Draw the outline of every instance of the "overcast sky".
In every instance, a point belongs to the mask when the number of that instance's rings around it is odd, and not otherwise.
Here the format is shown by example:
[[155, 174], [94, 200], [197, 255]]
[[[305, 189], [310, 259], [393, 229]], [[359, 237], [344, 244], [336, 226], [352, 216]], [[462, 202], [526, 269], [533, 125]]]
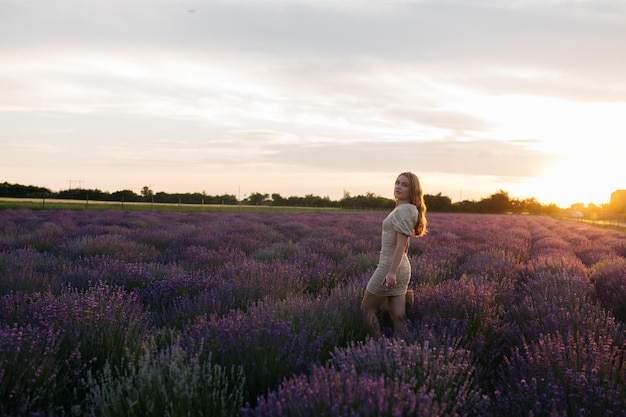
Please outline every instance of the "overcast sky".
[[346, 191], [354, 195], [370, 192], [390, 198], [396, 174], [409, 170], [418, 174], [428, 195], [442, 193], [454, 200], [483, 198], [503, 189], [513, 198], [530, 198], [567, 207], [574, 202], [608, 203], [612, 191], [626, 186], [626, 0], [209, 0], [0, 0], [0, 181], [45, 186], [55, 191], [82, 186], [111, 192], [150, 186], [154, 191], [246, 195], [254, 192], [279, 193], [284, 197], [311, 194], [340, 199]]

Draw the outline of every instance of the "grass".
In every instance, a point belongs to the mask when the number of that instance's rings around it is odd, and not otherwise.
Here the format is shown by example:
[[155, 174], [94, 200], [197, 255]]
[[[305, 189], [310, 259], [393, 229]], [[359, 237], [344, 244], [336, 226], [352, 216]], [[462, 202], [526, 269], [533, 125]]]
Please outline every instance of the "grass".
[[575, 219], [568, 217], [560, 216], [556, 216], [557, 219], [571, 222], [584, 223], [595, 227], [608, 229], [612, 229], [626, 232], [626, 221], [623, 216], [621, 219], [618, 217], [614, 219], [604, 220]]
[[294, 213], [299, 212], [337, 212], [346, 210], [339, 208], [307, 207], [286, 207], [241, 205], [231, 205], [161, 203], [136, 202], [96, 201], [80, 200], [46, 199], [11, 198], [0, 198], [0, 209], [9, 209], [60, 210], [114, 210], [139, 211], [180, 212], [286, 212]]

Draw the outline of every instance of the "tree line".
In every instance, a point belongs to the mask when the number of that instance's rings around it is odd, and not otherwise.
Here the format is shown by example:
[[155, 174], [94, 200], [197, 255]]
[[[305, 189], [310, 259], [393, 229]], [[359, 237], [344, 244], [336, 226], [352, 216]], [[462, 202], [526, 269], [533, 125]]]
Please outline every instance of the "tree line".
[[[395, 204], [393, 199], [382, 197], [369, 192], [364, 195], [351, 196], [349, 192], [345, 192], [342, 198], [338, 200], [308, 194], [303, 197], [296, 196], [284, 197], [277, 193], [270, 194], [255, 192], [240, 200], [233, 194], [216, 195], [212, 196], [205, 193], [176, 193], [154, 192], [146, 185], [139, 194], [131, 190], [123, 190], [110, 193], [96, 189], [76, 188], [54, 192], [47, 188], [29, 185], [11, 184], [5, 182], [0, 184], [0, 197], [17, 198], [44, 198], [78, 200], [128, 202], [229, 205], [251, 205], [260, 206], [334, 208], [380, 210], [391, 210]], [[476, 201], [467, 200], [453, 203], [450, 198], [439, 193], [435, 195], [426, 194], [424, 198], [429, 212], [494, 213], [509, 213], [550, 214], [562, 210], [555, 205], [542, 205], [533, 198], [523, 200], [510, 198], [507, 192], [500, 190], [490, 196]]]

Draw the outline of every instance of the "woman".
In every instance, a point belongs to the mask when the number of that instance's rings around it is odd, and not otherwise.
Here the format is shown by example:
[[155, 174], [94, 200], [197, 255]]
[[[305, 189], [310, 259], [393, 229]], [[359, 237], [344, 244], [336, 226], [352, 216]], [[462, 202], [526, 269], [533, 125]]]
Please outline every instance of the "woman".
[[378, 265], [367, 286], [361, 305], [368, 331], [374, 336], [380, 336], [380, 325], [377, 315], [378, 309], [384, 301], [388, 301], [390, 315], [395, 333], [403, 329], [405, 325], [406, 305], [406, 293], [411, 274], [411, 268], [407, 254], [410, 236], [423, 236], [426, 232], [426, 206], [424, 202], [423, 193], [418, 177], [410, 172], [400, 173], [396, 180], [394, 190], [394, 197], [397, 205], [382, 223], [382, 242]]

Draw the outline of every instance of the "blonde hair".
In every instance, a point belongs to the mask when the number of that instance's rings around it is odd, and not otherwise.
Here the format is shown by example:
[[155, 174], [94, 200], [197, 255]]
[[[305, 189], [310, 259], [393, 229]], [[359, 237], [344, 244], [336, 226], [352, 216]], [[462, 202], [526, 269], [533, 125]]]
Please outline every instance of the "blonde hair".
[[416, 237], [423, 236], [427, 231], [426, 225], [427, 225], [426, 213], [427, 209], [424, 199], [423, 191], [418, 177], [413, 172], [404, 172], [398, 175], [408, 177], [409, 183], [409, 202], [414, 205], [415, 205], [418, 211], [418, 220], [413, 230]]

